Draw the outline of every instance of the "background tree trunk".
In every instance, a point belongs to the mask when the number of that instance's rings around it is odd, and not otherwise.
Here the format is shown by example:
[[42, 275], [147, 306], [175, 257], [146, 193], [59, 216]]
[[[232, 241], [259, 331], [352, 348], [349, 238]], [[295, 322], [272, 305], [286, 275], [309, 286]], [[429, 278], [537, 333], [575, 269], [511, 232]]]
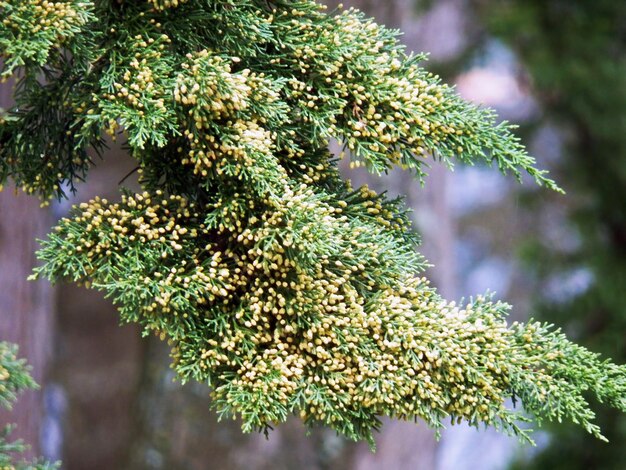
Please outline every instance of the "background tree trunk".
[[[51, 369], [51, 378], [62, 392], [67, 406], [62, 418], [63, 430], [63, 469], [68, 470], [103, 470], [128, 468], [122, 463], [127, 460], [137, 434], [137, 419], [136, 404], [141, 402], [139, 385], [147, 341], [141, 337], [138, 325], [120, 325], [118, 314], [110, 299], [104, 299], [102, 293], [62, 281], [58, 286], [57, 326], [58, 330], [54, 359]], [[120, 199], [119, 181], [132, 171], [136, 164], [119, 146], [111, 143], [103, 162], [95, 160], [96, 166], [90, 170], [87, 183], [80, 186], [77, 196], [59, 203], [55, 207], [56, 217], [67, 216], [71, 205], [86, 201], [98, 195], [111, 200]], [[133, 178], [129, 177], [123, 184], [137, 190]]]
[[[0, 340], [19, 344], [19, 356], [27, 359], [31, 365], [33, 378], [43, 387], [47, 371], [47, 363], [50, 356], [53, 336], [54, 300], [53, 290], [47, 281], [26, 281], [36, 263], [35, 254], [37, 247], [36, 239], [43, 237], [50, 227], [50, 211], [40, 208], [40, 202], [35, 198], [24, 194], [20, 191], [14, 192], [12, 188], [6, 188], [0, 195]], [[12, 437], [21, 438], [31, 446], [28, 456], [38, 455], [42, 450], [40, 436], [43, 420], [43, 389], [35, 391], [28, 391], [22, 394], [12, 411], [0, 410], [0, 425], [7, 423], [17, 423], [17, 428]], [[6, 107], [10, 104], [11, 88], [10, 84], [3, 84], [0, 88], [0, 107]]]

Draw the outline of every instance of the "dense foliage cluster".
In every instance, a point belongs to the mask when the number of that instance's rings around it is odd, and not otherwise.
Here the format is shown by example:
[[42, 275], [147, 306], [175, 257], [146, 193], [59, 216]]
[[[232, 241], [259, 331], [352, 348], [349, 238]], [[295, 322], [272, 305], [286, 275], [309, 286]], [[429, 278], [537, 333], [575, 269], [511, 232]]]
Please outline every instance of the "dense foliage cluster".
[[[6, 342], [0, 342], [0, 406], [10, 409], [17, 398], [18, 394], [27, 389], [31, 389], [37, 386], [28, 372], [28, 367], [23, 359], [17, 358], [17, 346]], [[0, 468], [10, 470], [54, 470], [57, 466], [44, 461], [29, 462], [24, 460], [17, 461], [18, 455], [27, 449], [21, 440], [11, 442], [10, 437], [13, 426], [5, 425], [0, 431]]]
[[[125, 194], [119, 204], [97, 199], [76, 207], [71, 218], [63, 219], [41, 250], [39, 276], [70, 279], [107, 292], [119, 307], [122, 320], [137, 322], [171, 342], [175, 369], [181, 377], [210, 384], [218, 411], [242, 418], [244, 430], [267, 429], [296, 411], [309, 424], [322, 422], [353, 439], [371, 439], [381, 415], [424, 420], [437, 429], [447, 417], [527, 435], [518, 425], [526, 416], [510, 408], [507, 399], [521, 399], [525, 410], [537, 420], [569, 418], [600, 437], [583, 394], [587, 391], [620, 409], [625, 409], [626, 371], [571, 343], [551, 327], [537, 323], [506, 325], [506, 305], [481, 296], [460, 307], [442, 300], [421, 275], [425, 265], [401, 202], [342, 181], [327, 146], [332, 138], [342, 142], [355, 162], [379, 174], [397, 164], [423, 177], [427, 159], [495, 162], [504, 173], [529, 173], [538, 183], [558, 189], [535, 165], [505, 124], [497, 124], [491, 111], [471, 106], [418, 65], [423, 56], [408, 56], [397, 42], [397, 33], [378, 26], [354, 10], [327, 13], [311, 0], [267, 0], [103, 1], [54, 2], [74, 23], [60, 31], [51, 25], [38, 55], [21, 55], [5, 48], [0, 53], [21, 64], [14, 108], [5, 113], [0, 131], [0, 179], [11, 178], [28, 192], [61, 198], [89, 169], [92, 154], [103, 149], [102, 131], [122, 137], [137, 163], [143, 194]], [[37, 36], [20, 32], [42, 13], [37, 0], [3, 3], [0, 11], [8, 13], [0, 31], [0, 41], [35, 41]]]

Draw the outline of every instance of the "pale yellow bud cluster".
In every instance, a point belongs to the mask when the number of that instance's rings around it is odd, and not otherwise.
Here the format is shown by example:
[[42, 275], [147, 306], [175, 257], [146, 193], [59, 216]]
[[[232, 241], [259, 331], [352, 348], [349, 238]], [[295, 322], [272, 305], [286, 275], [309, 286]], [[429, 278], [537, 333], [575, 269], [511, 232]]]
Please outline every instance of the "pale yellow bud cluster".
[[[315, 132], [326, 138], [336, 137], [345, 141], [349, 150], [358, 158], [377, 160], [386, 167], [395, 164], [406, 167], [408, 155], [425, 155], [436, 147], [445, 145], [454, 152], [463, 152], [458, 136], [471, 133], [469, 129], [460, 128], [460, 123], [442, 119], [441, 109], [454, 107], [449, 90], [429, 76], [412, 61], [408, 61], [402, 50], [388, 38], [383, 38], [381, 27], [370, 21], [365, 21], [352, 9], [321, 21], [293, 20], [293, 28], [287, 33], [291, 46], [289, 59], [305, 78], [289, 78], [289, 96], [298, 102], [303, 121], [320, 126]], [[338, 54], [337, 50], [348, 41], [357, 46]], [[328, 117], [321, 126], [318, 117], [322, 113]], [[332, 89], [332, 93], [319, 93], [324, 88]], [[311, 75], [317, 77], [315, 82], [310, 79]]]
[[[361, 85], [352, 88], [350, 93], [355, 104], [352, 115], [347, 122], [350, 132], [345, 135], [349, 150], [355, 150], [366, 141], [368, 150], [386, 155], [390, 149], [389, 161], [394, 164], [402, 164], [401, 157], [409, 153], [421, 155], [432, 149], [434, 145], [462, 133], [451, 124], [447, 124], [441, 120], [440, 111], [446, 104], [445, 87], [426, 83], [423, 79], [423, 72], [415, 65], [395, 76], [394, 66], [395, 62], [389, 54], [382, 54], [380, 58], [387, 58], [387, 62], [380, 64], [381, 72], [371, 85], [366, 88]], [[392, 94], [386, 91], [393, 90]]]
[[188, 0], [146, 0], [153, 5], [156, 10], [164, 10], [170, 8], [175, 8], [182, 4]]
[[187, 129], [184, 134], [188, 137], [190, 150], [181, 160], [183, 164], [194, 164], [194, 173], [205, 177], [209, 175], [220, 176], [226, 171], [230, 172], [228, 176], [240, 179], [249, 171], [255, 171], [259, 155], [265, 155], [269, 158], [273, 158], [272, 153], [274, 145], [271, 133], [254, 121], [235, 120], [229, 122], [229, 127], [222, 129], [221, 135], [217, 138], [209, 133], [205, 134], [203, 139], [196, 137]]
[[[248, 79], [251, 72], [247, 69], [237, 73], [232, 73], [230, 64], [222, 57], [214, 55], [207, 49], [194, 54], [188, 54], [186, 58], [190, 61], [181, 65], [185, 72], [178, 75], [174, 95], [175, 100], [191, 108], [196, 127], [201, 130], [205, 127], [204, 123], [220, 118], [231, 117], [237, 112], [248, 107], [248, 102], [253, 90], [250, 84], [253, 81]], [[238, 62], [239, 58], [232, 58], [232, 62]]]
[[188, 141], [190, 147], [182, 158], [182, 164], [194, 164], [194, 173], [206, 177], [210, 175], [219, 177], [226, 172], [237, 179], [250, 178], [250, 172], [255, 172], [260, 158], [273, 159], [275, 137], [263, 124], [266, 118], [262, 116], [249, 117], [245, 111], [250, 107], [251, 101], [261, 102], [265, 107], [278, 101], [280, 97], [263, 74], [256, 75], [247, 69], [234, 73], [230, 65], [240, 61], [235, 57], [228, 59], [218, 56], [207, 50], [196, 53], [187, 55], [188, 62], [182, 64], [183, 72], [178, 74], [174, 91], [174, 100], [188, 109], [190, 120], [184, 134]]
[[[365, 300], [353, 287], [354, 279], [350, 276], [335, 276], [328, 272], [321, 277], [301, 273], [291, 282], [256, 277], [242, 300], [247, 309], [235, 312], [235, 325], [224, 328], [218, 338], [208, 340], [197, 359], [203, 370], [236, 370], [236, 377], [229, 386], [230, 393], [238, 389], [247, 396], [268, 395], [285, 406], [293, 404], [295, 394], [304, 394], [305, 404], [301, 412], [301, 417], [329, 423], [346, 418], [357, 409], [400, 417], [421, 416], [427, 408], [451, 414], [459, 418], [493, 422], [493, 411], [498, 403], [504, 411], [503, 401], [508, 385], [506, 366], [511, 345], [510, 333], [503, 320], [491, 325], [483, 324], [476, 312], [446, 305], [428, 288], [426, 279], [406, 279], [407, 288], [384, 291], [375, 302]], [[469, 370], [486, 371], [476, 377], [468, 376]], [[247, 344], [253, 344], [255, 353], [251, 358]], [[213, 393], [220, 398], [220, 388]]]
[[97, 271], [103, 263], [110, 263], [112, 258], [134, 244], [146, 251], [153, 249], [159, 250], [159, 258], [152, 261], [153, 276], [140, 278], [140, 284], [152, 289], [141, 308], [144, 314], [156, 313], [188, 316], [189, 304], [183, 301], [185, 308], [178, 306], [172, 297], [184, 287], [187, 301], [191, 292], [195, 295], [194, 303], [200, 305], [217, 300], [227, 303], [236, 289], [246, 284], [246, 279], [241, 275], [243, 265], [232, 264], [243, 261], [229, 249], [221, 251], [208, 242], [199, 250], [198, 245], [207, 239], [208, 228], [198, 220], [199, 213], [196, 205], [179, 196], [164, 197], [158, 190], [154, 195], [143, 193], [130, 197], [124, 196], [121, 202], [113, 204], [100, 198], [78, 205], [79, 214], [72, 219], [63, 219], [58, 231], [63, 230], [64, 224], [77, 223], [84, 227], [80, 232], [70, 231], [65, 234], [66, 249], [73, 254], [79, 254], [82, 260], [81, 272], [84, 278], [98, 278]]
[[8, 370], [1, 365], [0, 366], [0, 393], [4, 388], [4, 384], [1, 383], [5, 381], [6, 381], [10, 378], [10, 374]]
[[[142, 116], [149, 112], [152, 115], [158, 115], [167, 112], [166, 101], [169, 95], [168, 91], [159, 83], [167, 77], [165, 70], [154, 70], [154, 64], [159, 62], [163, 56], [163, 51], [172, 41], [164, 34], [156, 38], [137, 35], [132, 40], [132, 49], [141, 50], [141, 54], [137, 53], [129, 62], [119, 81], [114, 83], [115, 93], [103, 96], [109, 100], [122, 102]], [[116, 129], [115, 121], [111, 119], [108, 133], [114, 133]], [[107, 106], [106, 101], [102, 101], [100, 106]]]
[[[100, 113], [108, 119], [108, 125], [104, 130], [114, 138], [120, 123], [124, 123], [127, 133], [134, 132], [138, 122], [144, 121], [146, 126], [154, 129], [158, 129], [171, 119], [174, 111], [169, 103], [171, 92], [165, 84], [168, 82], [168, 76], [171, 72], [165, 52], [171, 43], [171, 39], [166, 34], [160, 34], [154, 37], [138, 35], [133, 37], [131, 50], [141, 51], [134, 54], [126, 64], [119, 64], [120, 73], [113, 85], [114, 91], [110, 93], [103, 93], [103, 99], [99, 100]], [[120, 104], [128, 109], [126, 118], [118, 122]], [[144, 145], [142, 140], [138, 145]]]
[[[36, 34], [43, 30], [53, 27], [57, 34], [57, 39], [64, 37], [66, 32], [75, 26], [83, 24], [83, 20], [77, 11], [76, 6], [84, 8], [88, 2], [39, 0], [20, 0], [17, 2], [10, 0], [2, 0], [0, 3], [0, 11], [4, 9], [9, 9], [14, 11], [13, 15], [22, 19], [19, 24], [14, 24], [12, 16], [8, 16], [2, 20], [3, 25], [25, 35], [32, 34]], [[23, 18], [29, 18], [29, 21], [25, 24]]]
[[[21, 41], [28, 40], [36, 41], [44, 39], [48, 47], [41, 47], [34, 58], [31, 50], [26, 58], [30, 60], [35, 60], [42, 66], [51, 48], [61, 46], [66, 39], [74, 35], [79, 28], [87, 22], [90, 2], [77, 0], [71, 1], [31, 0], [0, 0], [0, 13], [9, 12], [1, 19], [3, 27], [14, 36], [16, 45], [9, 44], [4, 46], [3, 54], [10, 59], [14, 56], [20, 56], [23, 52]], [[17, 65], [23, 65], [23, 59], [11, 64], [0, 76], [0, 83], [7, 80]]]

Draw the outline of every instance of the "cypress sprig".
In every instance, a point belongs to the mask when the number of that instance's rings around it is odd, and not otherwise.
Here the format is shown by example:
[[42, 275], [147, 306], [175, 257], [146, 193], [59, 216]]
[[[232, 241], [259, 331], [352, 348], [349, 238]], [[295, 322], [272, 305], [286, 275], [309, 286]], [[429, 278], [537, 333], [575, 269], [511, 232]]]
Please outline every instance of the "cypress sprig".
[[[125, 193], [118, 204], [96, 198], [77, 207], [44, 242], [35, 276], [69, 279], [103, 291], [117, 304], [122, 320], [136, 322], [171, 343], [175, 368], [182, 380], [195, 379], [212, 387], [213, 405], [222, 413], [241, 417], [244, 430], [266, 430], [297, 412], [307, 424], [321, 422], [352, 438], [373, 442], [372, 431], [380, 427], [380, 415], [423, 420], [438, 430], [446, 418], [497, 427], [529, 439], [528, 430], [519, 426], [528, 416], [507, 406], [507, 399], [520, 399], [527, 414], [536, 420], [570, 418], [601, 438], [586, 401], [587, 391], [623, 411], [626, 371], [573, 344], [554, 328], [534, 323], [506, 325], [507, 306], [485, 295], [460, 306], [443, 300], [421, 275], [426, 265], [402, 203], [342, 180], [327, 146], [332, 138], [344, 143], [355, 162], [378, 174], [400, 165], [423, 179], [430, 156], [451, 166], [455, 159], [465, 163], [494, 162], [503, 173], [528, 173], [540, 184], [559, 190], [526, 152], [506, 123], [497, 124], [493, 112], [467, 103], [419, 65], [425, 57], [408, 55], [397, 41], [398, 33], [379, 26], [353, 9], [329, 14], [312, 1], [101, 1], [73, 3], [85, 20], [80, 32], [66, 36], [46, 57], [23, 68], [16, 94], [17, 106], [7, 111], [0, 132], [0, 178], [12, 178], [30, 192], [59, 197], [89, 170], [89, 148], [101, 149], [101, 131], [123, 139], [139, 166], [142, 194]], [[31, 9], [5, 9], [8, 26], [31, 19]], [[2, 56], [12, 58], [13, 50], [1, 49]], [[61, 38], [51, 23], [49, 35]]]

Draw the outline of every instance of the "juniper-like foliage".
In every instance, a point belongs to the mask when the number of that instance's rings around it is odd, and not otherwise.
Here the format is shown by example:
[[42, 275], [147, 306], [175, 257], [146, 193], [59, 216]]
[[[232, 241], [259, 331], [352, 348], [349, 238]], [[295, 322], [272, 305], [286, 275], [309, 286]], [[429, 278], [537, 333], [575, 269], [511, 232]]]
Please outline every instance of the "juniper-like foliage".
[[[402, 203], [343, 181], [327, 148], [331, 138], [343, 142], [355, 164], [379, 174], [398, 164], [423, 178], [428, 160], [495, 163], [503, 173], [530, 174], [538, 183], [557, 190], [504, 124], [497, 124], [493, 112], [468, 104], [419, 65], [425, 57], [408, 55], [397, 41], [398, 33], [379, 26], [353, 10], [328, 13], [311, 0], [112, 0], [84, 1], [2, 0], [0, 32], [5, 77], [17, 76], [16, 105], [4, 114], [0, 135], [0, 179], [11, 178], [28, 192], [60, 198], [85, 176], [93, 156], [103, 151], [102, 131], [122, 139], [138, 164], [143, 194], [126, 193], [118, 204], [97, 198], [79, 206], [48, 238], [39, 254], [44, 263], [35, 276], [70, 279], [106, 292], [118, 306], [122, 320], [136, 322], [171, 342], [175, 368], [182, 380], [195, 379], [212, 387], [213, 405], [222, 413], [242, 418], [244, 431], [267, 429], [297, 412], [307, 424], [322, 423], [353, 439], [372, 440], [381, 416], [423, 420], [438, 429], [446, 418], [491, 426], [528, 437], [519, 421], [571, 419], [601, 438], [586, 401], [587, 392], [625, 411], [626, 370], [568, 341], [555, 327], [536, 323], [506, 325], [507, 305], [480, 296], [459, 307], [442, 299], [422, 276], [425, 265]], [[522, 402], [524, 411], [509, 407], [509, 399]]]
[[[29, 373], [29, 369], [24, 359], [17, 358], [17, 345], [5, 342], [0, 342], [0, 406], [10, 409], [21, 391], [38, 387]], [[0, 431], [0, 469], [15, 470], [53, 470], [58, 468], [58, 464], [54, 464], [41, 460], [31, 461], [17, 460], [17, 455], [27, 450], [22, 440], [10, 441], [10, 435], [14, 427], [6, 424]]]

